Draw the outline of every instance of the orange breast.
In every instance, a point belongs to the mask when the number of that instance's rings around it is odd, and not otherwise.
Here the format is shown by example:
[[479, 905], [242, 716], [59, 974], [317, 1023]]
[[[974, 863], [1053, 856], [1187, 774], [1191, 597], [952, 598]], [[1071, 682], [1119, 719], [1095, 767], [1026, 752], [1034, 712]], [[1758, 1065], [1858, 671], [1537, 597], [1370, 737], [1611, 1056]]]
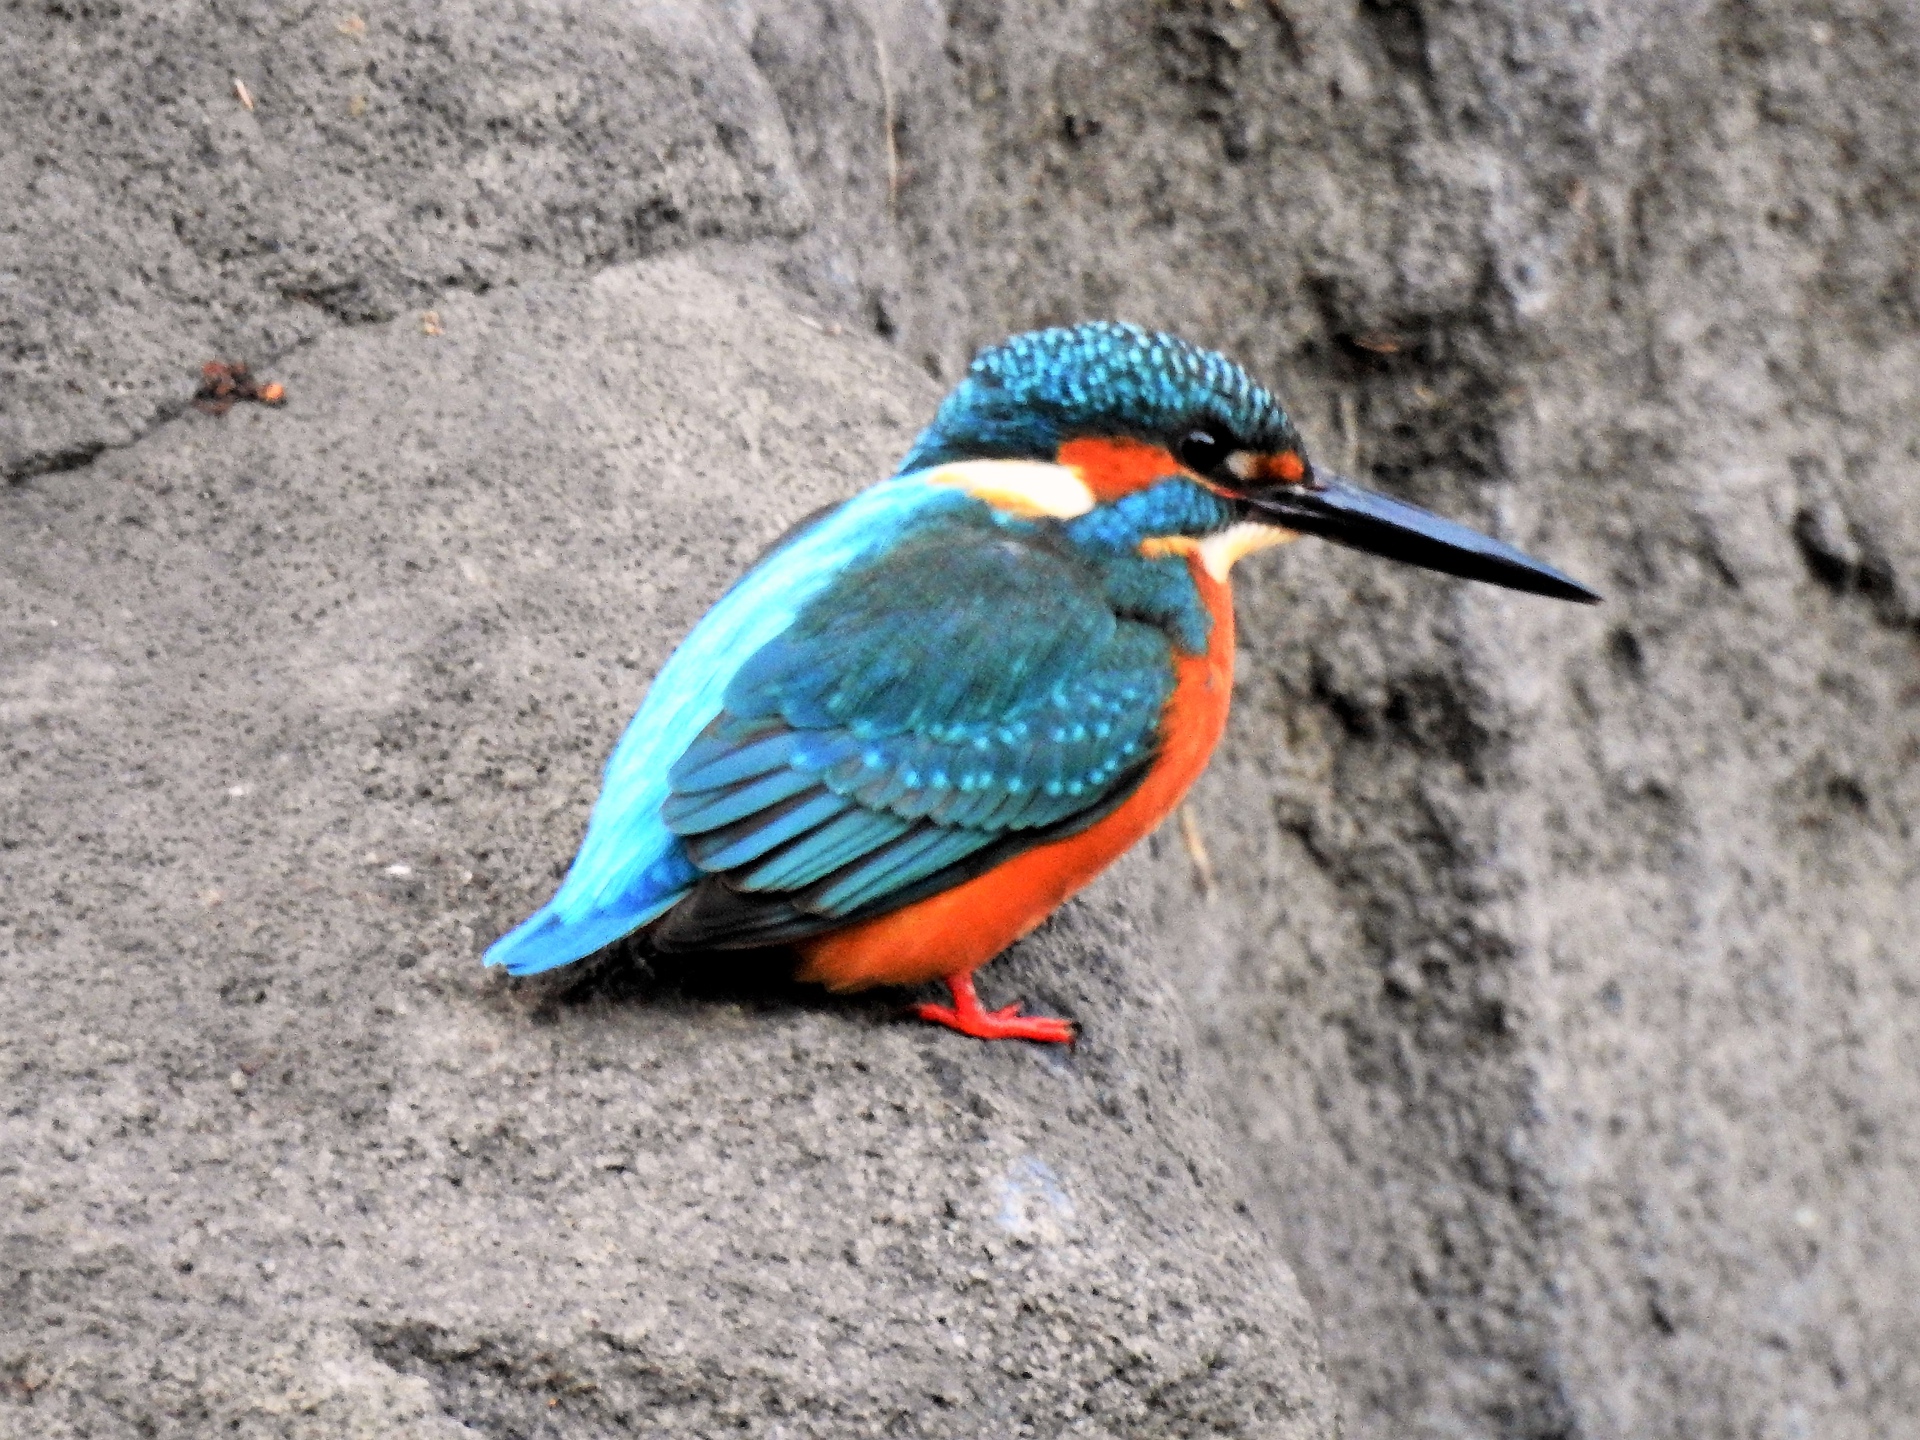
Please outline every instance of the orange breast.
[[1177, 683], [1163, 713], [1160, 754], [1137, 789], [1110, 815], [1078, 834], [1027, 850], [981, 876], [894, 912], [804, 943], [799, 978], [843, 992], [878, 985], [912, 985], [981, 966], [1040, 924], [1055, 909], [1166, 818], [1202, 772], [1225, 727], [1231, 699], [1234, 633], [1230, 587], [1208, 574], [1191, 542], [1187, 542], [1189, 567], [1214, 621], [1206, 655], [1176, 657]]

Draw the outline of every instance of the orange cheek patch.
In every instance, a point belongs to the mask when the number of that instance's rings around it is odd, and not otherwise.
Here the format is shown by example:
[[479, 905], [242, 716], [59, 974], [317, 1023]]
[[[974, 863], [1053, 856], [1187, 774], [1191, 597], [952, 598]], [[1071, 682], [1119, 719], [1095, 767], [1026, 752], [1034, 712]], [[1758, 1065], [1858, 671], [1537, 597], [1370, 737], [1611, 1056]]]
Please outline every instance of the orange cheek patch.
[[1300, 482], [1306, 473], [1305, 463], [1297, 452], [1290, 450], [1259, 457], [1255, 467], [1257, 477], [1264, 480], [1293, 484]]
[[1101, 503], [1109, 502], [1165, 479], [1187, 473], [1171, 453], [1161, 447], [1131, 439], [1105, 438], [1082, 438], [1061, 445], [1056, 462], [1075, 471]]

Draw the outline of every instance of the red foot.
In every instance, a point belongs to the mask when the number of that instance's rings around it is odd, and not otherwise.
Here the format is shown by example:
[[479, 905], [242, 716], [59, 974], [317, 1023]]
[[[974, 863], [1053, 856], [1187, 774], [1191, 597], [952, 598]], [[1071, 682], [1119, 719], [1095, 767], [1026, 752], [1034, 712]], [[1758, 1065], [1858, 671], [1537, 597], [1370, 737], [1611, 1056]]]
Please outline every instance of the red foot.
[[1077, 1037], [1077, 1028], [1072, 1021], [1048, 1017], [1020, 1017], [1017, 1003], [992, 1012], [983, 1010], [975, 991], [972, 972], [964, 971], [945, 977], [955, 1001], [953, 1008], [925, 1002], [915, 1007], [919, 1019], [946, 1026], [967, 1035], [985, 1040], [1020, 1039], [1049, 1043], [1071, 1044]]

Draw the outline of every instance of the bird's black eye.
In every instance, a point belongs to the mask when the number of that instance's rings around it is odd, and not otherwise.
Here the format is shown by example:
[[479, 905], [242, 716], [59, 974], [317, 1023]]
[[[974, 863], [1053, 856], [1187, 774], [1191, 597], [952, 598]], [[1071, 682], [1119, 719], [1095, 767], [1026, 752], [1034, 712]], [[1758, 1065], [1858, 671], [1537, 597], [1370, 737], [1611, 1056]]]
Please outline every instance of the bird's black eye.
[[1205, 475], [1215, 472], [1224, 464], [1234, 448], [1233, 443], [1218, 430], [1203, 426], [1190, 429], [1175, 445], [1175, 455], [1182, 465], [1199, 474]]

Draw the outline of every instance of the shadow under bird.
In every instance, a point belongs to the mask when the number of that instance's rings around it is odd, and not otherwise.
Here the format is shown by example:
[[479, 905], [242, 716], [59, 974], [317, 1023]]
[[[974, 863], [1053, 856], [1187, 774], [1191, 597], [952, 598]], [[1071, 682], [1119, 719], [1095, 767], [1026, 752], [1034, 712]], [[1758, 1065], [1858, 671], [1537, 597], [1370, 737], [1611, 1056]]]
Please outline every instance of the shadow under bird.
[[1313, 463], [1279, 401], [1224, 356], [1126, 324], [1093, 323], [1020, 335], [981, 353], [891, 478], [799, 524], [737, 581], [669, 658], [610, 758], [584, 841], [555, 897], [485, 955], [518, 976], [566, 965], [636, 932], [656, 952], [791, 948], [800, 978], [839, 991], [946, 980], [954, 1004], [918, 1006], [920, 1017], [978, 1037], [1070, 1042], [1071, 1021], [982, 1008], [972, 976], [1166, 818], [1204, 768], [1226, 725], [1234, 668], [1230, 567], [1244, 556], [1307, 534], [1432, 570], [1563, 600], [1596, 602], [1595, 592], [1503, 542], [1361, 487]]

